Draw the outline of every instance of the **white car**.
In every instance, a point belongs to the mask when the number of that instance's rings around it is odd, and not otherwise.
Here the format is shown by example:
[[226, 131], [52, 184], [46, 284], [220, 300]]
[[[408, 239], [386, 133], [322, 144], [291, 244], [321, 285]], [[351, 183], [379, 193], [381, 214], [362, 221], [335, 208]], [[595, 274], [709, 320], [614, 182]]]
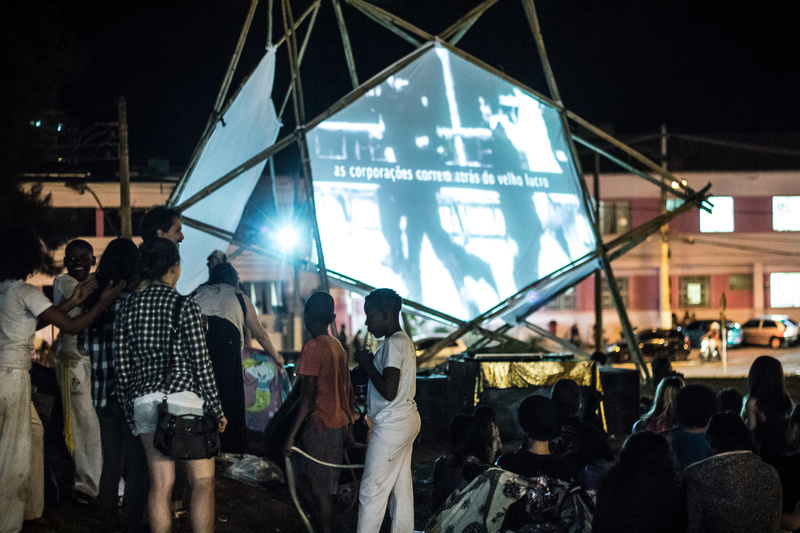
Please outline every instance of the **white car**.
[[774, 349], [790, 345], [796, 342], [798, 338], [799, 329], [797, 324], [785, 315], [770, 315], [766, 316], [751, 318], [741, 326], [744, 343], [749, 344], [767, 345]]

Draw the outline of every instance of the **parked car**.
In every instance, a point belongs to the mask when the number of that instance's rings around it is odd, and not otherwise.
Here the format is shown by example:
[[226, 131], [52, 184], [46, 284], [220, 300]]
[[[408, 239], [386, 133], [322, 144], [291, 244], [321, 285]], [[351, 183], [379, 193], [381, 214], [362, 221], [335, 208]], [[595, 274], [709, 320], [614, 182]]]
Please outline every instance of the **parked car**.
[[798, 338], [798, 325], [786, 315], [766, 315], [768, 316], [755, 317], [747, 321], [742, 326], [743, 339], [745, 344], [750, 344], [767, 345], [774, 349], [780, 348], [781, 346], [794, 344]]
[[[700, 348], [702, 337], [708, 333], [712, 323], [716, 322], [719, 324], [719, 319], [705, 319], [694, 321], [680, 330], [689, 338], [691, 347], [696, 348]], [[727, 347], [733, 347], [740, 346], [743, 342], [743, 337], [741, 327], [739, 323], [732, 321], [726, 321]]]
[[[660, 356], [667, 356], [671, 361], [683, 360], [687, 359], [691, 351], [689, 339], [677, 329], [668, 329], [653, 328], [647, 330], [637, 331], [635, 335], [639, 343], [639, 347], [645, 359], [651, 359]], [[609, 359], [613, 362], [631, 362], [631, 357], [628, 347], [627, 342], [623, 339], [607, 347], [606, 351]]]

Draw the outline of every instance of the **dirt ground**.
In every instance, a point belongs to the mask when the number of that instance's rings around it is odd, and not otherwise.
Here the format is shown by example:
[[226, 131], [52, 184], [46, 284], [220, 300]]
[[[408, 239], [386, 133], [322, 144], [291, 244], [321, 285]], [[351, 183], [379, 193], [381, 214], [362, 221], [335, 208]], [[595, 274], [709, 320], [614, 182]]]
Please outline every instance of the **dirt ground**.
[[[224, 476], [225, 464], [218, 460], [216, 482], [216, 519], [215, 530], [219, 532], [263, 532], [304, 533], [305, 528], [292, 501], [287, 485], [276, 482], [263, 486], [253, 486]], [[54, 532], [77, 533], [96, 533], [102, 530], [103, 524], [101, 510], [96, 506], [79, 505], [71, 501], [63, 501], [58, 508], [45, 510], [45, 518], [57, 523], [49, 527], [26, 522], [23, 533], [47, 533]], [[422, 531], [432, 512], [430, 508], [431, 481], [434, 461], [443, 451], [432, 446], [415, 446], [412, 467], [414, 479], [415, 505], [415, 530]], [[357, 505], [340, 506], [341, 513], [337, 526], [337, 531], [346, 532], [356, 531]], [[188, 514], [183, 514], [173, 521], [174, 532], [179, 533], [191, 531]]]

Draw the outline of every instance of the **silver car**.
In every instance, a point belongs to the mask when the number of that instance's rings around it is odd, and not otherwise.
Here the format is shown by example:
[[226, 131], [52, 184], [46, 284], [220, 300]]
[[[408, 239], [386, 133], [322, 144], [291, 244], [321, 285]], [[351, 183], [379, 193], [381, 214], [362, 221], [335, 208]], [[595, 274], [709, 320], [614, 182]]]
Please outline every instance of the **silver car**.
[[798, 325], [785, 315], [770, 315], [766, 316], [751, 318], [741, 326], [744, 343], [749, 344], [767, 345], [774, 349], [779, 348], [784, 345], [788, 346], [796, 342], [798, 338]]

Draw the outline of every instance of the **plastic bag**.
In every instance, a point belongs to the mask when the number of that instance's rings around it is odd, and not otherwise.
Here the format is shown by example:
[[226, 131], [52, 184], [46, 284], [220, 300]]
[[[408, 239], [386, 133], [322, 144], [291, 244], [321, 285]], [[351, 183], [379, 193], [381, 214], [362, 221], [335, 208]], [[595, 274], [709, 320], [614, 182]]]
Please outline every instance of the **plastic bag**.
[[236, 459], [225, 471], [225, 475], [229, 477], [251, 485], [260, 485], [276, 481], [281, 483], [285, 483], [285, 479], [282, 470], [269, 460], [251, 455], [243, 455], [240, 459]]

